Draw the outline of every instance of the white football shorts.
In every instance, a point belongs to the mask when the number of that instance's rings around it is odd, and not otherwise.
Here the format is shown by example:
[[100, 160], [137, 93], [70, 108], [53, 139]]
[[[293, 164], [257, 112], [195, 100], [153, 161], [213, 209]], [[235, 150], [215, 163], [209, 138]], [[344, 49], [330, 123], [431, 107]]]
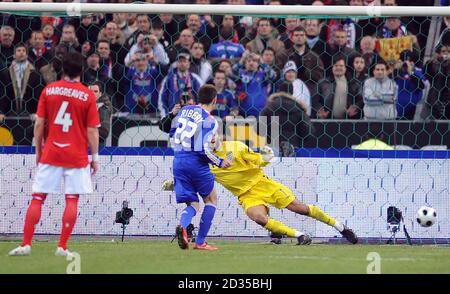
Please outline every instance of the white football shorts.
[[89, 194], [93, 192], [90, 167], [90, 164], [84, 168], [67, 168], [55, 166], [47, 164], [39, 164], [32, 187], [32, 192], [35, 193], [60, 194], [62, 191], [62, 179], [64, 183], [64, 194]]

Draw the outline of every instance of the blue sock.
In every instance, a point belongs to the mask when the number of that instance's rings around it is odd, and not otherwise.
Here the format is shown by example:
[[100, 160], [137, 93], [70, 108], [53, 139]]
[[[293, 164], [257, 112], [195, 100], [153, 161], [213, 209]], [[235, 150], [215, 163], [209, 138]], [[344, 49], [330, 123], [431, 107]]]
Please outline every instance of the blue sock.
[[204, 243], [209, 231], [215, 214], [216, 208], [213, 204], [207, 204], [205, 205], [201, 218], [199, 229], [196, 241], [196, 244], [200, 245]]
[[196, 214], [196, 210], [193, 206], [189, 205], [183, 211], [181, 215], [180, 222], [180, 223], [183, 228], [187, 228], [187, 226], [191, 223], [192, 219]]

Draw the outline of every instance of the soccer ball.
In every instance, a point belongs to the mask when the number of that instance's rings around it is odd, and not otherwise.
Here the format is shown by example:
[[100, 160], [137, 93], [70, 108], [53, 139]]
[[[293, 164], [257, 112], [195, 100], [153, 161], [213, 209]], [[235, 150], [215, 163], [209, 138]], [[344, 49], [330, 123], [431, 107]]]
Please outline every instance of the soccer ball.
[[435, 223], [437, 218], [437, 214], [434, 208], [429, 207], [425, 206], [423, 206], [418, 210], [417, 215], [417, 222], [423, 227], [429, 227], [433, 225]]

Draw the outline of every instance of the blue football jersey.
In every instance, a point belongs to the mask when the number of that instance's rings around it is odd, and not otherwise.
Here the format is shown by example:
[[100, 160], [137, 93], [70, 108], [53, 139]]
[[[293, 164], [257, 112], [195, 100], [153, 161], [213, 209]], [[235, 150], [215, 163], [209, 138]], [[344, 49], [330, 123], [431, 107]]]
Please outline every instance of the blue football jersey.
[[217, 135], [218, 124], [215, 118], [210, 113], [199, 106], [195, 105], [190, 105], [182, 108], [172, 122], [172, 127], [170, 134], [172, 146], [176, 157], [183, 156], [184, 158], [188, 154], [195, 156], [203, 157], [207, 163], [211, 163], [220, 167], [222, 159], [213, 154], [213, 145], [211, 141]]

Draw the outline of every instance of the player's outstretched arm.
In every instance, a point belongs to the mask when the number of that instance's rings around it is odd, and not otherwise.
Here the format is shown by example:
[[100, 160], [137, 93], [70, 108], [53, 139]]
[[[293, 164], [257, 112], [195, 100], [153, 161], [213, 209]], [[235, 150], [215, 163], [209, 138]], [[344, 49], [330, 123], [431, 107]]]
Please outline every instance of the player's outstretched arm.
[[45, 124], [45, 120], [44, 118], [36, 117], [36, 119], [34, 127], [34, 135], [36, 147], [36, 164], [38, 164], [42, 153], [42, 149], [43, 139]]
[[263, 167], [269, 164], [271, 160], [266, 160], [269, 158], [263, 154], [263, 150], [264, 146], [261, 150], [261, 153], [255, 153], [250, 147], [246, 146], [246, 148], [241, 152], [241, 156], [248, 162], [250, 162], [258, 166]]
[[98, 151], [99, 153], [99, 135], [98, 128], [94, 128], [88, 127], [87, 132], [88, 141], [89, 145], [92, 155], [91, 167], [92, 171], [92, 175], [94, 175], [98, 170], [98, 166], [99, 156]]

